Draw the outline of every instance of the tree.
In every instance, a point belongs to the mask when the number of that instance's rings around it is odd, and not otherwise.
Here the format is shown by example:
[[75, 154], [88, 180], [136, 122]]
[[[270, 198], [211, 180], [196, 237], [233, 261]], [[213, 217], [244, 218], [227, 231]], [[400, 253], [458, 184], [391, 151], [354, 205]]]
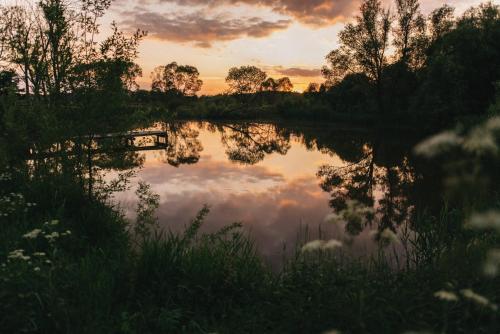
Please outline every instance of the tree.
[[[474, 114], [478, 115], [484, 112], [495, 97], [495, 84], [500, 81], [500, 6], [491, 3], [473, 8], [465, 12], [463, 16], [456, 21], [451, 18], [451, 9], [440, 9], [432, 16], [441, 18], [433, 23], [433, 41], [428, 51], [428, 57], [426, 66], [420, 75], [421, 79], [418, 96], [415, 100], [415, 105], [420, 112], [433, 112], [442, 122], [447, 122], [449, 117], [467, 114]], [[446, 33], [447, 29], [452, 29]]]
[[279, 79], [278, 78], [277, 84], [276, 91], [285, 92], [291, 92], [293, 88], [293, 85], [288, 77], [284, 77]]
[[76, 32], [72, 30], [72, 24], [67, 6], [62, 0], [43, 0], [39, 3], [46, 23], [45, 32], [48, 44], [49, 74], [48, 81], [51, 95], [58, 97], [62, 91], [71, 68], [73, 60], [73, 51], [72, 47], [77, 37]]
[[443, 5], [443, 6], [433, 11], [429, 16], [431, 37], [432, 41], [436, 41], [439, 38], [453, 29], [454, 23], [454, 8], [447, 5]]
[[423, 64], [423, 54], [422, 46], [425, 45], [426, 35], [426, 23], [425, 19], [421, 13], [419, 7], [420, 7], [419, 0], [396, 0], [396, 18], [397, 26], [393, 29], [394, 37], [394, 42], [393, 43], [396, 48], [397, 56], [399, 61], [408, 66], [418, 67]]
[[10, 93], [15, 93], [17, 90], [18, 79], [14, 70], [0, 70], [0, 96], [9, 94]]
[[2, 42], [6, 60], [11, 64], [18, 68], [19, 72], [22, 73], [22, 80], [24, 87], [25, 94], [30, 96], [30, 81], [39, 82], [33, 78], [33, 74], [40, 72], [34, 69], [47, 46], [45, 41], [39, 39], [43, 36], [40, 26], [32, 9], [19, 6], [11, 6], [3, 8], [1, 13], [2, 19], [0, 26], [2, 31]]
[[261, 85], [261, 90], [264, 91], [276, 91], [277, 83], [273, 78], [267, 78]]
[[199, 79], [199, 73], [195, 66], [183, 65], [178, 65], [175, 61], [165, 66], [156, 67], [151, 74], [152, 82], [152, 90], [166, 93], [171, 92], [179, 93], [185, 96], [193, 96], [202, 88], [203, 81]]
[[266, 78], [266, 73], [254, 66], [243, 66], [238, 68], [234, 67], [230, 69], [228, 75], [225, 79], [229, 86], [232, 93], [239, 94], [243, 94], [254, 93], [260, 90], [264, 81]]
[[289, 92], [293, 89], [293, 85], [288, 77], [284, 77], [277, 80], [270, 78], [266, 79], [261, 85], [261, 90], [263, 91], [284, 92]]
[[375, 84], [376, 89], [379, 102], [379, 109], [382, 109], [382, 80], [383, 70], [387, 63], [387, 50], [389, 46], [389, 34], [391, 26], [391, 16], [389, 11], [382, 8], [380, 0], [364, 0], [360, 8], [360, 15], [357, 16], [354, 24], [347, 24], [344, 29], [339, 35], [340, 44], [339, 48], [329, 53], [326, 58], [328, 66], [323, 67], [322, 72], [326, 80], [327, 86], [332, 86], [341, 81], [347, 74], [360, 73], [365, 73]]
[[317, 83], [309, 83], [309, 84], [305, 91], [303, 92], [308, 93], [318, 93], [320, 88], [320, 85]]

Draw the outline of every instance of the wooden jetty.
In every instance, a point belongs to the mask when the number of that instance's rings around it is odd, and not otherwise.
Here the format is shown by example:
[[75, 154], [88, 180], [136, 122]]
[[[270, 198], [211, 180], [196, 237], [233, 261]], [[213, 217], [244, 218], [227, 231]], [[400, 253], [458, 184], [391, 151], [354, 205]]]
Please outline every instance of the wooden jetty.
[[[145, 130], [143, 131], [133, 131], [118, 133], [97, 134], [71, 138], [70, 141], [73, 142], [84, 140], [88, 142], [99, 144], [97, 143], [101, 141], [115, 139], [120, 139], [124, 145], [116, 145], [110, 148], [94, 148], [90, 150], [92, 154], [99, 153], [104, 153], [120, 151], [144, 151], [159, 150], [167, 148], [168, 144], [168, 135], [166, 131], [162, 130]], [[29, 157], [37, 159], [55, 157], [63, 154], [60, 143], [54, 145], [54, 150], [38, 152], [30, 148]], [[139, 146], [135, 145], [135, 138], [153, 137], [153, 145], [149, 145]], [[74, 155], [78, 153], [74, 150], [70, 150], [63, 153], [70, 155]], [[88, 153], [88, 148], [83, 152]]]

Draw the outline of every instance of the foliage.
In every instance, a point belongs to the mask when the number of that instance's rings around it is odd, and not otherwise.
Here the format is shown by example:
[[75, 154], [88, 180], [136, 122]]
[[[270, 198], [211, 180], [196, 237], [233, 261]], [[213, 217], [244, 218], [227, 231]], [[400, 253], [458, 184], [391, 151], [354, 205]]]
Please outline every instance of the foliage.
[[194, 96], [201, 88], [203, 81], [199, 79], [199, 72], [195, 67], [187, 65], [178, 65], [174, 62], [164, 66], [156, 67], [151, 74], [152, 82], [152, 91], [156, 91], [166, 93], [177, 93], [186, 96]]
[[266, 73], [254, 66], [243, 66], [238, 68], [234, 67], [229, 70], [226, 80], [232, 93], [241, 94], [255, 93], [259, 91], [263, 83], [266, 78]]

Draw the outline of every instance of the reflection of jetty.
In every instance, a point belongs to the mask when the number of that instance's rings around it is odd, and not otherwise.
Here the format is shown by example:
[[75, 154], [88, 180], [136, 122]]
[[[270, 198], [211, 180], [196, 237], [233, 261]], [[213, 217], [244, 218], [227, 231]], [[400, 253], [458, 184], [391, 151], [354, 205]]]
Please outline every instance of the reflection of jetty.
[[167, 144], [167, 132], [162, 130], [149, 130], [144, 131], [133, 131], [121, 133], [97, 134], [98, 135], [85, 136], [81, 138], [94, 140], [111, 139], [119, 138], [124, 139], [129, 142], [133, 142], [135, 138], [144, 137], [155, 137], [154, 144]]
[[[144, 131], [132, 131], [120, 133], [114, 133], [89, 135], [78, 137], [74, 137], [70, 140], [70, 144], [64, 145], [60, 143], [54, 144], [52, 148], [48, 151], [42, 152], [38, 152], [30, 148], [29, 156], [36, 159], [43, 158], [47, 158], [60, 156], [64, 154], [71, 156], [84, 153], [89, 154], [89, 145], [91, 154], [101, 153], [146, 151], [166, 149], [168, 145], [168, 135], [166, 131], [160, 130], [146, 130]], [[153, 138], [153, 145], [135, 145], [135, 139], [140, 138], [146, 138], [148, 137]], [[119, 143], [105, 144], [104, 140], [114, 140], [119, 139]], [[82, 144], [88, 147], [83, 149]], [[62, 148], [66, 145], [66, 149]]]

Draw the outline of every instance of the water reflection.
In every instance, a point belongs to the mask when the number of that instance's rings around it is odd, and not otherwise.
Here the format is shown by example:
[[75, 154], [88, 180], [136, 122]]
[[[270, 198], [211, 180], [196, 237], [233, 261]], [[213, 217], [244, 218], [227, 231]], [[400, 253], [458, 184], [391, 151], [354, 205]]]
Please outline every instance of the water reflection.
[[[273, 262], [281, 258], [284, 244], [295, 245], [301, 228], [309, 227], [311, 239], [320, 235], [354, 241], [348, 252], [361, 255], [376, 247], [369, 240], [369, 229], [381, 230], [388, 228], [396, 232], [398, 228], [411, 222], [418, 206], [425, 207], [429, 192], [433, 184], [422, 177], [422, 168], [412, 158], [411, 149], [422, 136], [390, 131], [344, 128], [332, 125], [315, 126], [256, 123], [159, 122], [152, 126], [137, 130], [143, 136], [125, 137], [120, 135], [82, 136], [38, 149], [34, 154], [34, 168], [70, 169], [79, 176], [90, 195], [105, 193], [111, 184], [121, 191], [114, 198], [132, 219], [137, 201], [134, 191], [138, 181], [145, 181], [162, 197], [158, 215], [162, 227], [179, 231], [205, 203], [212, 208], [204, 229], [211, 232], [233, 222], [242, 222], [255, 239], [261, 252]], [[325, 223], [324, 219], [329, 213], [344, 210], [352, 199], [374, 210], [366, 215], [367, 226], [351, 224], [340, 226]], [[131, 188], [117, 187], [117, 180], [131, 182]], [[160, 133], [162, 138], [147, 134]], [[427, 192], [425, 196], [420, 195], [423, 189]]]
[[[168, 134], [166, 149], [140, 152], [141, 168], [131, 180], [133, 185], [141, 180], [151, 184], [154, 191], [162, 197], [158, 213], [161, 226], [173, 230], [181, 230], [205, 203], [212, 209], [204, 227], [205, 231], [213, 231], [232, 222], [242, 222], [255, 240], [260, 250], [270, 261], [276, 262], [282, 257], [284, 243], [290, 247], [296, 243], [299, 231], [307, 225], [312, 238], [320, 234], [341, 239], [356, 235], [349, 252], [361, 255], [376, 248], [369, 235], [369, 229], [394, 229], [411, 220], [418, 195], [418, 179], [415, 164], [411, 159], [411, 148], [420, 139], [386, 131], [353, 130], [331, 126], [299, 126], [253, 123], [158, 123], [153, 128], [165, 130]], [[336, 226], [323, 222], [327, 214], [344, 209], [347, 201], [352, 199], [374, 208], [376, 213], [368, 218], [369, 227]], [[115, 198], [130, 217], [134, 217], [135, 199], [133, 186], [130, 190], [119, 193]], [[106, 176], [110, 178], [117, 172], [108, 172]]]

